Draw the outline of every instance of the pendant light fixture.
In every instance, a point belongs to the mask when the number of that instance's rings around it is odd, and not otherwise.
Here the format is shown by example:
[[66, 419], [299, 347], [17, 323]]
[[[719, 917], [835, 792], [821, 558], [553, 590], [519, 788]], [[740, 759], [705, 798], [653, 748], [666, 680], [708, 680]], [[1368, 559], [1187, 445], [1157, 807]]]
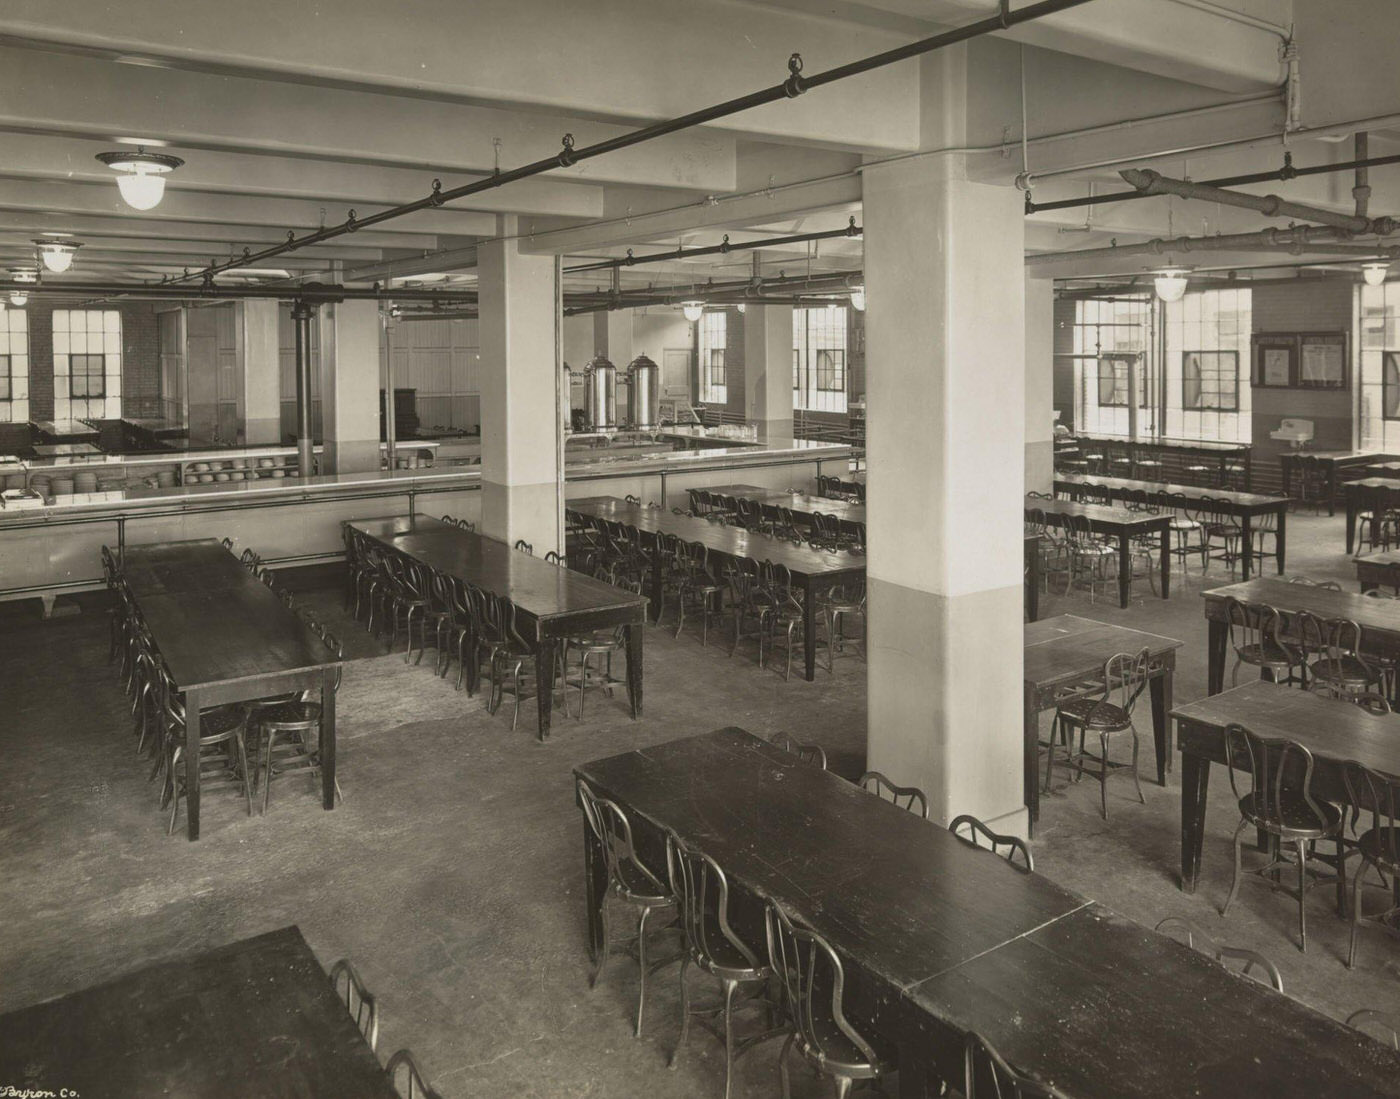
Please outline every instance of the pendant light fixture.
[[185, 164], [181, 158], [166, 154], [147, 152], [143, 146], [138, 146], [136, 152], [120, 151], [97, 154], [96, 159], [118, 172], [117, 182], [123, 201], [136, 210], [149, 210], [158, 205], [163, 197], [165, 186], [165, 176]]
[[863, 312], [866, 306], [864, 286], [858, 286], [852, 289], [850, 297], [850, 304], [855, 310]]
[[1376, 261], [1363, 264], [1363, 276], [1367, 285], [1374, 287], [1382, 285], [1386, 280], [1389, 269], [1389, 263], [1385, 261]]
[[67, 271], [71, 267], [76, 250], [82, 246], [81, 242], [62, 236], [35, 238], [33, 242], [37, 247], [44, 266], [51, 272], [60, 273]]
[[682, 302], [682, 307], [683, 313], [687, 321], [694, 323], [699, 321], [703, 315], [704, 309], [703, 302], [696, 300], [690, 300]]
[[1187, 272], [1184, 268], [1170, 267], [1156, 271], [1154, 279], [1154, 286], [1156, 294], [1162, 301], [1170, 303], [1179, 301], [1184, 295], [1187, 288]]
[[[24, 268], [22, 269], [11, 269], [10, 273], [12, 281], [23, 283], [37, 283], [38, 279], [37, 272], [32, 269]], [[22, 307], [27, 304], [29, 295], [27, 291], [15, 290], [9, 294], [10, 303], [17, 307]]]

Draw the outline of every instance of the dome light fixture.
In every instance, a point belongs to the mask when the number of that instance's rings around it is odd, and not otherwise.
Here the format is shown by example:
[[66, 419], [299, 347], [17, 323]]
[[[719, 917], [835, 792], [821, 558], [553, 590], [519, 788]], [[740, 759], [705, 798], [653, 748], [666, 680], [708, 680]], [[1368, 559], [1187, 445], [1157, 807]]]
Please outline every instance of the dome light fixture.
[[857, 311], [864, 312], [866, 305], [864, 286], [858, 286], [853, 288], [850, 297], [850, 305]]
[[703, 315], [704, 309], [703, 301], [695, 300], [682, 301], [682, 309], [686, 320], [692, 323], [698, 322]]
[[135, 152], [121, 151], [97, 154], [96, 159], [118, 172], [117, 183], [123, 199], [130, 207], [139, 210], [149, 210], [160, 204], [165, 188], [165, 176], [185, 164], [181, 158], [166, 154], [147, 152], [143, 146], [139, 146]]
[[742, 315], [746, 313], [746, 303], [741, 302], [736, 305], [738, 313]]
[[1187, 272], [1184, 268], [1170, 267], [1159, 270], [1155, 273], [1154, 284], [1156, 295], [1164, 302], [1170, 303], [1179, 301], [1184, 295], [1187, 288]]
[[[33, 284], [38, 282], [38, 276], [35, 270], [28, 268], [18, 268], [8, 271], [13, 282]], [[29, 295], [27, 290], [15, 290], [10, 293], [10, 302], [17, 307], [22, 307], [27, 304]]]
[[78, 248], [82, 247], [81, 243], [73, 239], [60, 236], [33, 239], [33, 243], [37, 246], [44, 266], [50, 271], [56, 273], [66, 272], [72, 265], [74, 256]]
[[1382, 285], [1386, 280], [1389, 269], [1389, 263], [1385, 261], [1373, 261], [1363, 265], [1363, 276], [1367, 285], [1374, 287]]

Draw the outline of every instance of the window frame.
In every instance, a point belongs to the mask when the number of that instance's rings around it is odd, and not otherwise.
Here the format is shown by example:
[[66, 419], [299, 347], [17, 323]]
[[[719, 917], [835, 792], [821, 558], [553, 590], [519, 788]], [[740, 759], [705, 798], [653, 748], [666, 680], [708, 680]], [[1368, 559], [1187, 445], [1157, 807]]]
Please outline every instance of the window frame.
[[[1400, 349], [1380, 351], [1382, 367], [1381, 374], [1381, 420], [1386, 421], [1400, 421]], [[1396, 408], [1393, 415], [1389, 411], [1393, 392]], [[1395, 377], [1394, 382], [1389, 379], [1393, 367]]]
[[10, 403], [14, 398], [13, 373], [12, 355], [7, 352], [0, 355], [0, 402]]
[[[1240, 376], [1239, 351], [1234, 349], [1211, 349], [1207, 350], [1182, 350], [1181, 355], [1181, 407], [1183, 412], [1207, 412], [1240, 413]], [[1219, 403], [1213, 404], [1202, 403], [1206, 388], [1202, 383], [1204, 375], [1198, 372], [1196, 383], [1198, 392], [1196, 403], [1188, 403], [1187, 392], [1188, 383], [1187, 363], [1193, 356], [1197, 357], [1198, 371], [1201, 357], [1210, 356], [1221, 362], [1228, 360], [1233, 363], [1233, 384], [1229, 391], [1231, 402], [1228, 406]], [[1216, 394], [1218, 400], [1225, 392], [1224, 387], [1218, 384]]]
[[[1137, 352], [1125, 352], [1117, 353], [1109, 352], [1091, 356], [1096, 362], [1095, 392], [1098, 408], [1117, 408], [1128, 409], [1131, 396], [1128, 371], [1130, 365], [1135, 364], [1139, 369], [1139, 409], [1152, 408], [1147, 391], [1147, 364], [1144, 356]], [[1123, 367], [1123, 397], [1121, 401], [1103, 399], [1103, 378], [1102, 369], [1105, 362]], [[1114, 377], [1114, 392], [1117, 392], [1118, 380]]]
[[[722, 310], [706, 310], [696, 324], [698, 403], [714, 405], [728, 405], [727, 357], [727, 348], [729, 331], [727, 311]], [[716, 336], [723, 337], [717, 345], [709, 341]]]
[[[106, 352], [85, 352], [75, 353], [69, 352], [69, 400], [106, 400]], [[87, 384], [88, 391], [80, 394], [75, 391], [74, 384], [79, 375], [74, 369], [79, 360], [83, 360], [84, 371], [81, 375]], [[91, 360], [96, 360], [97, 368], [96, 380], [99, 388], [97, 392], [92, 391], [93, 374]]]
[[[839, 323], [825, 316], [832, 311], [826, 307], [794, 308], [793, 361], [793, 411], [840, 416], [850, 414], [850, 376], [852, 327], [849, 307], [838, 307], [841, 314]], [[815, 343], [833, 342], [839, 328], [841, 346], [814, 346]], [[821, 362], [821, 356], [827, 356], [825, 367]], [[798, 335], [799, 319], [801, 331], [800, 344]], [[833, 407], [820, 407], [826, 403]]]

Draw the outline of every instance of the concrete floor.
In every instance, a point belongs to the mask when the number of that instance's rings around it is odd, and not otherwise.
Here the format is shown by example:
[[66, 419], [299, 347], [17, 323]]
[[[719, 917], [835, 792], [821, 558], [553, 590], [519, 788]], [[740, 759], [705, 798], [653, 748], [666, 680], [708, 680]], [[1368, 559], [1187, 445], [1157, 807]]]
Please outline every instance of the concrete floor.
[[[201, 841], [167, 838], [146, 762], [136, 756], [124, 696], [106, 662], [106, 618], [92, 599], [81, 615], [41, 622], [33, 604], [0, 607], [0, 715], [0, 1012], [82, 988], [132, 969], [295, 922], [325, 964], [351, 956], [381, 1003], [381, 1055], [407, 1044], [444, 1096], [719, 1096], [723, 1087], [718, 1045], [698, 1028], [678, 1070], [665, 1067], [678, 1027], [674, 969], [657, 975], [641, 1041], [631, 1038], [636, 972], [623, 961], [590, 993], [583, 936], [580, 819], [573, 803], [571, 768], [579, 762], [733, 723], [761, 735], [783, 730], [826, 747], [835, 771], [852, 778], [864, 768], [864, 664], [850, 657], [812, 684], [757, 669], [750, 649], [731, 661], [725, 647], [648, 631], [645, 719], [629, 721], [623, 700], [590, 695], [584, 719], [559, 720], [551, 743], [535, 742], [531, 707], [512, 732], [508, 707], [494, 717], [429, 671], [377, 653], [363, 630], [343, 620], [337, 592], [323, 587], [302, 599], [344, 636], [351, 657], [339, 700], [342, 807], [326, 814], [302, 776], [277, 782], [268, 816], [248, 818], [231, 790], [206, 795]], [[1309, 898], [1310, 948], [1305, 956], [1293, 945], [1296, 915], [1292, 900], [1247, 882], [1227, 920], [1217, 914], [1228, 886], [1234, 809], [1224, 775], [1214, 775], [1201, 887], [1194, 897], [1179, 892], [1179, 788], [1144, 784], [1148, 805], [1138, 805], [1125, 778], [1110, 782], [1110, 820], [1100, 819], [1096, 786], [1090, 781], [1047, 798], [1034, 852], [1041, 872], [1148, 925], [1171, 913], [1188, 916], [1230, 943], [1260, 950], [1280, 967], [1288, 993], [1339, 1019], [1362, 1006], [1400, 1010], [1400, 950], [1374, 930], [1363, 937], [1359, 968], [1345, 969], [1346, 930], [1320, 889]], [[1043, 599], [1044, 615], [1069, 611], [1182, 638], [1175, 697], [1182, 703], [1205, 694], [1205, 630], [1197, 575], [1164, 603], [1145, 593], [1127, 611], [1080, 594]], [[1290, 572], [1352, 583], [1339, 520], [1303, 514], [1290, 517]], [[774, 1044], [739, 1062], [736, 1096], [773, 1095], [777, 1087]], [[827, 1094], [799, 1073], [800, 1095]]]

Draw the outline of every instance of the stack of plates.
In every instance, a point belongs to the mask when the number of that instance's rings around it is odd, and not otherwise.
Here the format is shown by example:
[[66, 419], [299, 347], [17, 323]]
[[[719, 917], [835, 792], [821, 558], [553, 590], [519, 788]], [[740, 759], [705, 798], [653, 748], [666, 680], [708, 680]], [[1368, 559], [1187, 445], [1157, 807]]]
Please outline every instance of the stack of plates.
[[67, 478], [56, 478], [51, 481], [52, 491], [55, 496], [68, 496], [73, 494], [75, 489], [74, 480]]
[[97, 477], [95, 472], [83, 471], [75, 474], [73, 480], [74, 490], [78, 493], [90, 493], [97, 491]]
[[246, 459], [239, 458], [233, 460], [231, 464], [233, 469], [238, 470], [243, 470], [248, 468], [248, 464]]
[[271, 458], [262, 458], [258, 460], [258, 468], [267, 469], [272, 469], [276, 464], [275, 460]]
[[29, 487], [34, 491], [46, 496], [51, 495], [51, 478], [47, 475], [40, 475], [31, 476]]
[[208, 463], [198, 462], [190, 466], [190, 471], [197, 474], [207, 472], [210, 467]]

